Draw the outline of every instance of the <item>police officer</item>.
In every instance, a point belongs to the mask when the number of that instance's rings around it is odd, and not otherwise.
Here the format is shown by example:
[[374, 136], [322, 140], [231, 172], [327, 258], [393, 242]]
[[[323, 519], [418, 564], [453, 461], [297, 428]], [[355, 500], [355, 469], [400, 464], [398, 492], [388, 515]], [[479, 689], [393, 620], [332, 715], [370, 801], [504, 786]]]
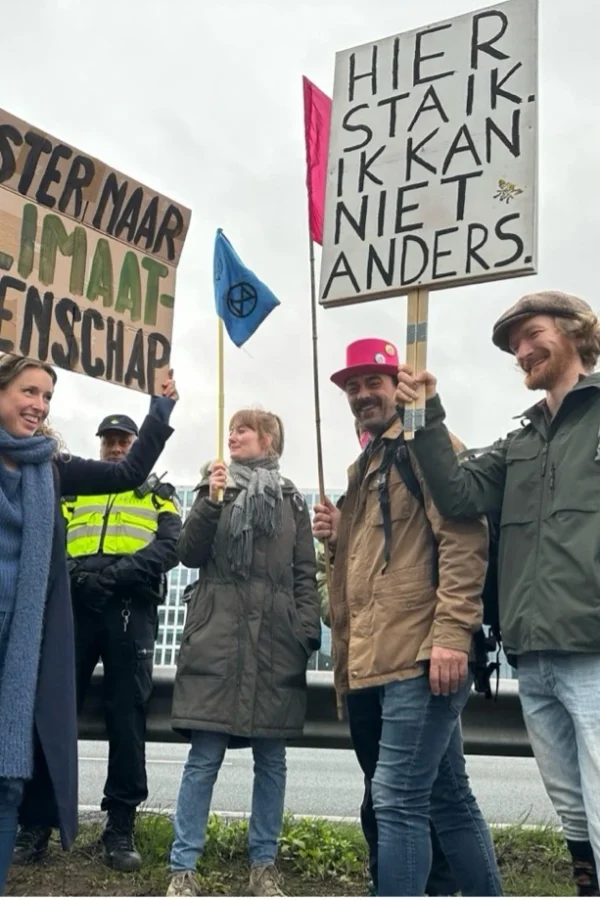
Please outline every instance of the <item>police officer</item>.
[[[104, 861], [110, 866], [121, 871], [134, 871], [141, 867], [141, 858], [134, 845], [133, 836], [136, 807], [148, 797], [145, 757], [146, 714], [151, 691], [154, 648], [158, 624], [157, 606], [165, 600], [167, 572], [177, 565], [176, 543], [181, 529], [181, 515], [174, 488], [152, 475], [141, 488], [116, 495], [66, 497], [62, 505], [67, 525], [67, 544], [76, 636], [77, 699], [80, 710], [95, 667], [101, 658], [104, 670], [103, 689], [110, 758], [102, 805], [108, 816], [102, 837]], [[124, 415], [107, 416], [98, 427], [102, 460], [117, 462], [127, 454], [139, 432], [134, 420]], [[39, 859], [47, 849], [51, 828], [20, 828], [14, 861], [21, 864]]]

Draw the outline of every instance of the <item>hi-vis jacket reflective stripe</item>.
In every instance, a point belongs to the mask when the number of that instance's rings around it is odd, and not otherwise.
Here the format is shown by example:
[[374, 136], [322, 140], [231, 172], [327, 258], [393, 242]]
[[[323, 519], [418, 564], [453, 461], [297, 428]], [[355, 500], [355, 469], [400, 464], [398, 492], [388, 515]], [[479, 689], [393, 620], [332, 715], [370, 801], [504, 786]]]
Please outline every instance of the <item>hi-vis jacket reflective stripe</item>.
[[178, 516], [179, 512], [173, 501], [161, 498], [152, 492], [141, 498], [133, 490], [116, 495], [81, 496], [63, 501], [62, 507], [67, 529], [67, 555], [71, 558], [94, 555], [101, 553], [108, 555], [128, 555], [136, 553], [154, 541], [158, 525], [158, 518], [161, 513], [173, 513]]

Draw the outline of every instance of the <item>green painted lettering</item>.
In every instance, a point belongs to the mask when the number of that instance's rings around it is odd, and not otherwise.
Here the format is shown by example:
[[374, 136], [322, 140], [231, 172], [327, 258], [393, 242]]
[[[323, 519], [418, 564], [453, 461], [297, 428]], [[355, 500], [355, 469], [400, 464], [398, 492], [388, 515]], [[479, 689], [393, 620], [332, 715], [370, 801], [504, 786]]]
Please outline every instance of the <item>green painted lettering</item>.
[[114, 298], [114, 281], [112, 261], [109, 242], [104, 238], [100, 238], [97, 242], [91, 268], [90, 276], [86, 295], [88, 300], [95, 301], [102, 296], [104, 307], [112, 307]]
[[131, 322], [136, 322], [140, 320], [142, 315], [141, 282], [138, 259], [134, 251], [128, 251], [125, 255], [121, 268], [115, 309], [115, 313], [122, 313], [129, 310]]
[[20, 244], [20, 249], [18, 263], [18, 271], [21, 278], [27, 279], [32, 272], [34, 263], [35, 243], [37, 231], [37, 206], [28, 202], [23, 209]]
[[147, 279], [144, 312], [144, 324], [156, 325], [157, 315], [157, 308], [159, 292], [159, 284], [160, 278], [166, 277], [169, 271], [167, 266], [158, 260], [147, 257], [142, 258], [142, 267], [146, 269], [148, 273]]
[[46, 286], [52, 285], [54, 281], [56, 264], [57, 250], [64, 256], [72, 257], [69, 288], [71, 294], [83, 296], [87, 248], [87, 238], [85, 229], [81, 226], [76, 226], [71, 234], [68, 234], [61, 218], [54, 214], [47, 214], [43, 220], [39, 267], [39, 280]]

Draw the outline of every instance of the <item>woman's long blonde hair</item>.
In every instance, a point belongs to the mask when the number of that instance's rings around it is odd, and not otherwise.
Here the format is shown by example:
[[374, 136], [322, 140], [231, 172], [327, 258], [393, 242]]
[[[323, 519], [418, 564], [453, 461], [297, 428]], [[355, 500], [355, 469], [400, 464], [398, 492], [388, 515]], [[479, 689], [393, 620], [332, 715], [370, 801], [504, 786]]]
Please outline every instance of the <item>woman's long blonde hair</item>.
[[[48, 364], [34, 359], [16, 356], [12, 354], [5, 353], [0, 356], [0, 391], [8, 387], [12, 381], [28, 368], [40, 369], [49, 375], [54, 386], [57, 381], [57, 375], [55, 369]], [[38, 428], [35, 433], [53, 439], [57, 446], [57, 453], [63, 454], [68, 453], [66, 445], [60, 433], [53, 429], [47, 418]]]

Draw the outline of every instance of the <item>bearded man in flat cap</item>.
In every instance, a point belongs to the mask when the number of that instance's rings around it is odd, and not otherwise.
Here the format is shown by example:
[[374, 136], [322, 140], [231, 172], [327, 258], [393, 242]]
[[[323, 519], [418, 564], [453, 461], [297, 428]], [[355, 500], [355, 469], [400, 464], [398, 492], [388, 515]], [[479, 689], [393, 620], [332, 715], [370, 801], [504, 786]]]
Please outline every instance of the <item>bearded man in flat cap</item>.
[[436, 379], [426, 371], [415, 376], [408, 366], [399, 366], [396, 402], [402, 406], [416, 398], [417, 385], [426, 385], [426, 427], [416, 433], [412, 448], [439, 513], [450, 517], [501, 516], [499, 555], [499, 610], [505, 652], [518, 671], [520, 697], [529, 737], [544, 784], [558, 814], [572, 858], [578, 895], [599, 896], [597, 872], [600, 861], [600, 373], [594, 373], [600, 353], [600, 322], [588, 304], [577, 297], [556, 291], [526, 294], [495, 323], [492, 339], [496, 346], [515, 357], [530, 390], [545, 390], [545, 397], [524, 413], [522, 427], [475, 458], [459, 465], [444, 423], [445, 413], [437, 392]]

